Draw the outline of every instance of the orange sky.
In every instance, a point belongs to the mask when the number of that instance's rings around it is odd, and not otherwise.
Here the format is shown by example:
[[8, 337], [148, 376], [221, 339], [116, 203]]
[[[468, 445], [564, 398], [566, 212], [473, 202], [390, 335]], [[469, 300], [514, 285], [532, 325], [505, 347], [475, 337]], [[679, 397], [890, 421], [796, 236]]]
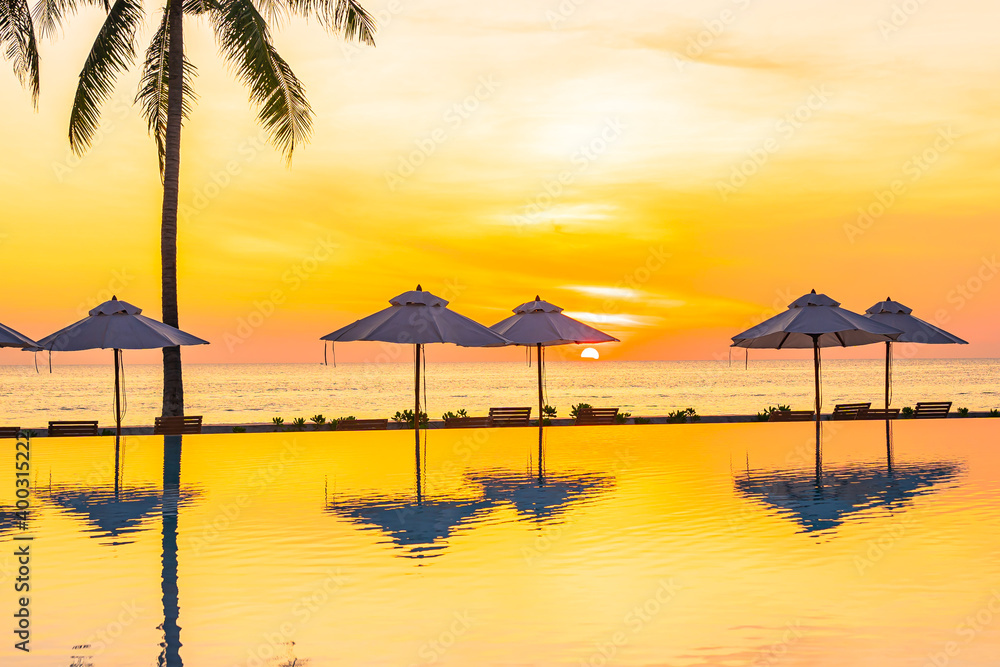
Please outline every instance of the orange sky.
[[[1000, 7], [984, 0], [910, 4], [848, 0], [828, 6], [791, 0], [699, 2], [462, 2], [395, 0], [365, 3], [381, 20], [377, 49], [344, 46], [314, 26], [295, 21], [276, 34], [279, 48], [304, 82], [317, 115], [313, 141], [297, 153], [290, 169], [261, 136], [243, 90], [220, 62], [208, 25], [188, 18], [187, 38], [200, 99], [183, 137], [180, 250], [181, 327], [214, 343], [184, 352], [188, 362], [318, 361], [323, 353], [318, 337], [383, 306], [391, 296], [421, 283], [465, 314], [491, 325], [537, 293], [624, 339], [601, 349], [603, 359], [707, 359], [726, 354], [729, 338], [813, 287], [860, 311], [889, 295], [972, 342], [968, 347], [918, 349], [919, 356], [1000, 356], [997, 207], [1000, 46], [994, 38]], [[112, 292], [159, 317], [159, 186], [154, 145], [132, 104], [138, 75], [123, 76], [96, 144], [80, 161], [70, 155], [65, 130], [76, 77], [101, 19], [96, 9], [87, 9], [63, 38], [43, 45], [43, 94], [36, 114], [5, 62], [0, 77], [4, 106], [0, 243], [6, 267], [0, 321], [36, 338], [68, 324]], [[440, 349], [431, 358], [519, 359], [518, 351], [454, 352]], [[341, 345], [338, 359], [372, 359], [373, 347]], [[30, 363], [30, 356], [4, 350], [0, 363]], [[106, 353], [80, 353], [61, 362], [104, 360]], [[261, 324], [233, 343], [249, 319]], [[850, 356], [879, 355], [875, 348], [849, 351]], [[129, 358], [156, 361], [154, 353]]]

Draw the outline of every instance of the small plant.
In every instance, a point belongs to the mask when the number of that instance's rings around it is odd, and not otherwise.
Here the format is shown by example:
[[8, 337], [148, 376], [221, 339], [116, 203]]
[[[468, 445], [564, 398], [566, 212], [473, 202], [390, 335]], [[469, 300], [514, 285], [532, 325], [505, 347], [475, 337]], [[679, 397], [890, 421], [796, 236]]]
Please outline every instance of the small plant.
[[284, 420], [281, 416], [272, 417], [272, 421], [275, 427], [279, 430], [283, 429], [284, 425]]
[[989, 417], [1000, 417], [1000, 409], [991, 409], [988, 414]]
[[31, 430], [26, 429], [22, 429], [20, 432], [22, 436], [28, 439], [35, 436], [35, 432]]
[[914, 409], [909, 406], [904, 406], [901, 411], [901, 416], [904, 418], [912, 418], [914, 414]]
[[310, 418], [310, 421], [312, 421], [316, 430], [320, 430], [326, 422], [325, 417], [321, 414], [317, 414]]
[[573, 405], [570, 412], [570, 418], [574, 419], [578, 418], [580, 411], [584, 409], [588, 409], [592, 407], [589, 403], [580, 403], [579, 404]]
[[[414, 411], [409, 409], [401, 411], [397, 411], [392, 418], [395, 422], [412, 427], [414, 419]], [[420, 416], [420, 425], [424, 426], [428, 423], [429, 419], [426, 412], [421, 411]]]
[[246, 428], [242, 426], [233, 426], [232, 431], [234, 433], [244, 433], [246, 432]]
[[292, 422], [292, 426], [294, 430], [301, 431], [305, 426], [306, 422], [306, 418], [302, 417], [295, 417]]
[[630, 412], [620, 412], [615, 415], [615, 420], [617, 424], [625, 424], [627, 420], [632, 416]]
[[961, 407], [957, 409], [957, 412], [959, 417], [968, 417], [969, 415], [969, 409], [966, 407]]
[[557, 411], [556, 407], [549, 405], [543, 405], [542, 411], [543, 417], [550, 418], [555, 418], [557, 415]]
[[792, 408], [788, 405], [780, 405], [776, 406], [769, 406], [762, 412], [756, 413], [756, 417], [757, 421], [768, 421], [772, 413], [776, 411], [788, 411]]
[[648, 424], [652, 423], [650, 419], [645, 417], [638, 417], [638, 416], [634, 418], [634, 424], [641, 425]]
[[102, 429], [100, 435], [103, 436], [110, 436], [115, 434], [115, 431], [114, 431], [110, 429]]
[[700, 417], [696, 412], [694, 408], [690, 407], [685, 409], [680, 409], [667, 414], [668, 423], [684, 423], [700, 421]]
[[[467, 418], [468, 416], [466, 409], [463, 408], [458, 410], [457, 412], [448, 411], [442, 414], [442, 420], [452, 419], [459, 418]], [[410, 411], [411, 416], [413, 411]]]

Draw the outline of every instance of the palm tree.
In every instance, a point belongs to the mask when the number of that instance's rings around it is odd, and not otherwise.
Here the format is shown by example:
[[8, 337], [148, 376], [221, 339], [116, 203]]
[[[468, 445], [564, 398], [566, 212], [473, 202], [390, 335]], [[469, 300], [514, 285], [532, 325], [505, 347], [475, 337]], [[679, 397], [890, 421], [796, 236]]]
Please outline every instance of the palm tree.
[[[166, 0], [155, 32], [146, 50], [136, 99], [157, 147], [163, 192], [161, 223], [161, 281], [162, 321], [178, 327], [176, 253], [181, 127], [196, 100], [192, 84], [197, 69], [184, 56], [183, 41], [184, 15], [208, 18], [223, 56], [249, 90], [250, 99], [258, 108], [258, 120], [289, 163], [295, 148], [310, 137], [313, 114], [302, 83], [272, 45], [270, 25], [280, 23], [292, 15], [315, 19], [331, 34], [373, 45], [376, 27], [373, 17], [355, 0]], [[81, 5], [99, 5], [108, 13], [81, 71], [68, 125], [70, 146], [79, 155], [88, 149], [99, 125], [101, 106], [110, 98], [117, 77], [136, 61], [137, 33], [146, 15], [141, 0], [38, 0], [33, 12], [42, 36], [50, 34]], [[163, 416], [182, 415], [184, 406], [180, 348], [163, 348]]]
[[39, 88], [39, 59], [35, 34], [31, 13], [27, 0], [0, 0], [0, 48], [5, 58], [11, 61], [14, 72], [20, 81], [31, 93], [33, 105], [37, 107]]

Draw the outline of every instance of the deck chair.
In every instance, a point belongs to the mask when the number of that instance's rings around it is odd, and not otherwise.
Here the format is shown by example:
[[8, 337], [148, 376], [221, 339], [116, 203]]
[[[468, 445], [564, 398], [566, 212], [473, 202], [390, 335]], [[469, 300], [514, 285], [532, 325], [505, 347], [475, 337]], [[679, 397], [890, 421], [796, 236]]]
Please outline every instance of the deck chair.
[[73, 437], [98, 436], [98, 421], [48, 421], [48, 437]]
[[840, 404], [836, 405], [832, 415], [833, 420], [852, 420], [860, 418], [863, 413], [871, 408], [871, 402], [865, 403], [858, 403]]
[[491, 407], [489, 411], [489, 425], [493, 427], [512, 426], [525, 426], [529, 425], [531, 407]]
[[351, 420], [337, 420], [336, 431], [358, 431], [381, 430], [387, 430], [388, 426], [388, 419], [355, 419]]
[[202, 422], [203, 416], [183, 416], [155, 417], [153, 435], [169, 435], [202, 434]]
[[913, 418], [944, 418], [948, 416], [952, 403], [950, 402], [918, 402], [913, 413]]
[[453, 417], [444, 419], [444, 428], [484, 428], [490, 426], [490, 417]]
[[614, 424], [619, 410], [618, 408], [582, 408], [579, 411], [574, 425], [610, 425]]
[[810, 410], [801, 410], [797, 411], [793, 410], [783, 411], [775, 410], [771, 412], [768, 422], [786, 422], [791, 421], [795, 422], [804, 421], [815, 421], [815, 412]]

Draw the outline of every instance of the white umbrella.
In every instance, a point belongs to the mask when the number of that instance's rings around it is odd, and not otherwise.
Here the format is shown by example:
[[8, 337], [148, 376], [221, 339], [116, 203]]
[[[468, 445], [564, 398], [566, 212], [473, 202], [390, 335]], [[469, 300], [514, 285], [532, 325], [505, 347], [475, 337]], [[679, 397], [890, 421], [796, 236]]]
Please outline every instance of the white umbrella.
[[113, 349], [115, 365], [115, 405], [116, 433], [120, 436], [122, 419], [120, 381], [120, 373], [122, 369], [121, 349], [152, 349], [185, 345], [209, 344], [207, 341], [163, 323], [141, 315], [140, 308], [113, 297], [110, 301], [104, 302], [90, 311], [87, 317], [38, 341], [38, 347], [50, 351], [77, 351], [93, 349]]
[[415, 345], [415, 397], [414, 428], [419, 431], [420, 403], [420, 359], [422, 346], [429, 343], [450, 343], [465, 347], [494, 347], [510, 345], [509, 340], [472, 320], [447, 308], [448, 301], [422, 290], [420, 284], [415, 291], [409, 291], [390, 299], [390, 307], [361, 319], [321, 338], [331, 342], [374, 341]]
[[794, 348], [813, 348], [816, 401], [816, 421], [820, 420], [821, 404], [820, 375], [820, 347], [847, 347], [894, 340], [902, 334], [901, 330], [839, 307], [840, 303], [822, 294], [817, 294], [815, 290], [790, 303], [787, 310], [732, 338], [734, 347], [779, 349]]
[[[931, 344], [968, 344], [966, 341], [912, 315], [912, 310], [900, 303], [887, 298], [887, 300], [877, 303], [868, 309], [865, 316], [871, 319], [898, 329], [903, 332], [895, 341], [900, 342]], [[891, 397], [892, 341], [886, 341], [886, 362], [885, 407], [888, 411]]]
[[8, 347], [33, 348], [37, 347], [37, 343], [16, 331], [0, 323], [0, 347]]
[[593, 344], [607, 342], [619, 342], [619, 340], [592, 327], [562, 314], [563, 309], [541, 299], [536, 295], [536, 300], [519, 305], [514, 311], [514, 315], [490, 327], [494, 331], [517, 345], [537, 347], [539, 422], [541, 426], [544, 403], [543, 392], [543, 347], [555, 345], [574, 344]]

